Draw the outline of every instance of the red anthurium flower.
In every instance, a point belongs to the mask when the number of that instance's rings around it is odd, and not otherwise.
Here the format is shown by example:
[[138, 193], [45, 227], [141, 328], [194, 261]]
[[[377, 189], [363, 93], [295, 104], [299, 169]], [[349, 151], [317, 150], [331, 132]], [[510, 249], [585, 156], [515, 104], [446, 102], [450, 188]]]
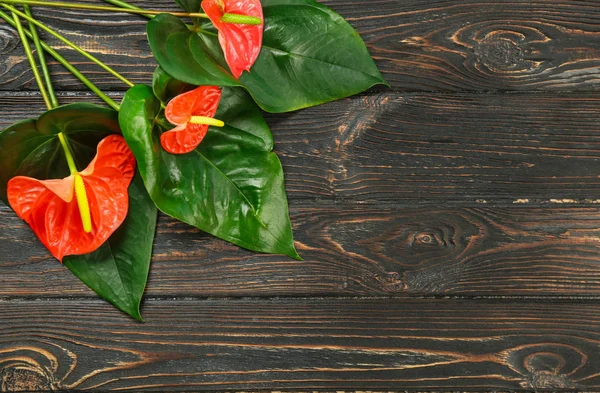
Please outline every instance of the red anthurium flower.
[[73, 173], [64, 179], [42, 180], [22, 176], [14, 177], [9, 181], [7, 191], [9, 203], [18, 216], [28, 223], [36, 235], [55, 257], [61, 261], [65, 255], [80, 255], [92, 252], [101, 246], [124, 221], [128, 211], [128, 188], [134, 175], [135, 167], [135, 159], [122, 136], [110, 135], [101, 141], [97, 148], [97, 155], [84, 171]]
[[[263, 11], [260, 0], [202, 0], [202, 8], [219, 32], [218, 38], [224, 53], [226, 61], [235, 78], [239, 78], [244, 70], [249, 71], [261, 52], [264, 23]], [[256, 20], [261, 22], [258, 24], [254, 24]]]
[[192, 151], [201, 143], [207, 132], [209, 126], [224, 127], [224, 122], [213, 118], [217, 110], [221, 96], [221, 90], [215, 86], [201, 86], [193, 90], [179, 95], [171, 100], [168, 104], [165, 110], [165, 117], [172, 124], [177, 126], [173, 129], [166, 132], [161, 135], [161, 144], [166, 151], [172, 154], [184, 154]]

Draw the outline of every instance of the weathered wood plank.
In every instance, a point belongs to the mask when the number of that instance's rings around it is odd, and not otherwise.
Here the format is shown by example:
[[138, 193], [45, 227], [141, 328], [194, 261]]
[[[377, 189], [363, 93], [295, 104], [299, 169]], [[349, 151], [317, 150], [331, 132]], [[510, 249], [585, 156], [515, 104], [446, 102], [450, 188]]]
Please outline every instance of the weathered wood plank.
[[[600, 87], [600, 3], [574, 0], [532, 1], [523, 0], [504, 2], [489, 0], [445, 0], [432, 3], [427, 0], [385, 0], [374, 2], [351, 2], [344, 0], [323, 0], [330, 6], [348, 19], [363, 37], [382, 71], [393, 87], [404, 91], [519, 90], [591, 90]], [[36, 16], [115, 68], [136, 83], [149, 82], [154, 63], [145, 38], [145, 20], [141, 17], [107, 13], [96, 13], [68, 10], [36, 9]], [[0, 57], [5, 60], [0, 71], [0, 90], [36, 89], [35, 85], [16, 35], [4, 24], [0, 24]], [[69, 60], [75, 61], [101, 88], [121, 90], [125, 87], [51, 37], [49, 43], [57, 45]], [[82, 85], [53, 62], [52, 72], [60, 89], [83, 89]], [[175, 9], [174, 3], [157, 0], [135, 1], [131, 4], [156, 9]], [[98, 0], [81, 0], [88, 3], [103, 3]]]
[[[358, 97], [290, 114], [267, 116], [276, 140], [276, 149], [284, 164], [289, 197], [293, 200], [353, 201], [372, 204], [390, 203], [474, 206], [478, 204], [511, 205], [515, 203], [536, 204], [550, 203], [585, 204], [591, 206], [600, 201], [600, 95], [594, 93], [496, 94], [459, 94], [439, 95], [427, 93], [411, 94], [384, 93]], [[39, 97], [34, 100], [26, 94], [6, 93], [0, 96], [0, 127], [42, 112], [43, 105]], [[70, 95], [62, 99], [63, 103], [90, 99]]]
[[517, 304], [483, 301], [417, 300], [413, 301], [342, 299], [309, 299], [305, 300], [181, 301], [147, 301], [144, 308], [147, 324], [133, 323], [101, 301], [3, 301], [0, 316], [0, 381], [2, 388], [25, 387], [36, 389], [53, 389], [118, 391], [182, 391], [240, 389], [369, 390], [442, 389], [463, 390], [565, 389], [594, 391], [600, 388], [600, 379], [597, 366], [600, 362], [600, 308], [595, 302], [542, 304], [529, 302]]
[[590, 90], [598, 88], [600, 67], [600, 3], [594, 2], [553, 0], [549, 1], [444, 0], [433, 2], [427, 0], [360, 2], [361, 7], [343, 0], [334, 0], [327, 3], [344, 14], [363, 36], [379, 66], [393, 86], [405, 90], [455, 90]]
[[496, 203], [535, 202], [557, 200], [576, 203], [596, 200], [600, 190], [599, 166], [600, 130], [597, 122], [600, 101], [598, 95], [555, 94], [455, 95], [440, 96], [431, 94], [402, 95], [388, 93], [340, 102], [290, 115], [284, 121], [270, 120], [287, 172], [288, 187], [294, 198], [311, 196], [327, 199], [349, 199], [364, 202], [402, 201], [479, 203]]
[[[299, 262], [280, 256], [265, 256], [240, 249], [167, 217], [160, 217], [147, 296], [169, 297], [174, 296], [204, 297], [229, 296], [462, 296], [600, 296], [600, 208], [475, 208], [399, 209], [337, 204], [332, 206], [292, 207], [292, 220], [298, 249], [305, 261]], [[0, 298], [96, 296], [50, 256], [25, 224], [5, 207], [0, 209]]]
[[[600, 3], [574, 0], [524, 1], [421, 0], [362, 2], [324, 0], [357, 27], [393, 88], [292, 114], [268, 116], [285, 169], [295, 233], [304, 262], [246, 252], [167, 217], [160, 217], [151, 278], [143, 311], [148, 324], [136, 324], [89, 291], [45, 251], [26, 226], [3, 205], [0, 212], [0, 390], [100, 390], [165, 391], [290, 389], [315, 390], [471, 390], [560, 389], [599, 390], [600, 254], [599, 95], [595, 93], [553, 93], [557, 91], [591, 91], [600, 88]], [[148, 83], [155, 64], [146, 44], [142, 17], [36, 9], [34, 13], [137, 83]], [[40, 98], [10, 91], [37, 89], [15, 34], [0, 21], [0, 113], [0, 128], [44, 110]], [[123, 91], [124, 87], [62, 45], [57, 46], [103, 89]], [[79, 83], [52, 61], [51, 68], [59, 90], [83, 90]], [[313, 296], [309, 299], [202, 299], [198, 297]], [[174, 10], [172, 2], [132, 0], [133, 5]], [[68, 92], [60, 94], [64, 103], [86, 98], [90, 95]], [[377, 299], [345, 298], [318, 299], [314, 296], [385, 296]], [[534, 300], [530, 297], [578, 297], [569, 301]], [[433, 296], [468, 297], [450, 300], [414, 299]], [[539, 91], [535, 94], [502, 94], [498, 91]], [[511, 297], [512, 300], [479, 300], [472, 297]], [[497, 91], [491, 95], [459, 92]], [[99, 4], [101, 0], [77, 0]]]

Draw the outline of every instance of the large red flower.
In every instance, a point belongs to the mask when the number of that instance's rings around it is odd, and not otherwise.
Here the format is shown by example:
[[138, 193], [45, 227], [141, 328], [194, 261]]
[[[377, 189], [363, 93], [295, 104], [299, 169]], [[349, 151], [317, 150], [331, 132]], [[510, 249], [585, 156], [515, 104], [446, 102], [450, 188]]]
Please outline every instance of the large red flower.
[[[92, 252], [99, 248], [125, 220], [128, 210], [128, 188], [134, 175], [135, 167], [135, 159], [122, 136], [110, 135], [101, 141], [97, 148], [97, 155], [85, 170], [62, 179], [42, 180], [22, 176], [14, 177], [9, 181], [7, 191], [9, 203], [18, 216], [28, 223], [40, 240], [57, 259], [61, 261], [65, 255], [80, 255]], [[88, 217], [92, 220], [86, 224], [83, 211], [85, 202], [89, 210]], [[82, 183], [85, 189], [82, 194]]]
[[168, 121], [176, 127], [169, 131], [165, 132], [161, 135], [161, 144], [166, 151], [172, 154], [184, 154], [193, 151], [201, 142], [207, 133], [209, 125], [219, 126], [223, 126], [223, 122], [213, 119], [218, 107], [221, 96], [221, 90], [215, 86], [201, 86], [193, 90], [179, 95], [171, 100], [168, 104], [165, 110], [165, 116]]
[[[203, 0], [201, 4], [204, 11], [219, 32], [218, 36], [220, 44], [224, 52], [226, 61], [233, 74], [236, 78], [240, 77], [244, 70], [250, 71], [250, 69], [260, 54], [262, 42], [264, 23], [263, 11], [260, 0]], [[255, 17], [260, 19], [261, 23], [257, 25], [226, 23], [221, 20], [225, 14], [232, 14]]]

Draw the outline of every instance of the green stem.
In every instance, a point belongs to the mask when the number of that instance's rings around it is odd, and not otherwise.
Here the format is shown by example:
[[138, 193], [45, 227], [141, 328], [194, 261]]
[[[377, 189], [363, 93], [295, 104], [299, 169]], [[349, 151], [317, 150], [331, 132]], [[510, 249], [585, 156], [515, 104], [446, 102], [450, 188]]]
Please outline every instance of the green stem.
[[168, 12], [157, 10], [147, 10], [127, 7], [123, 8], [119, 7], [112, 7], [102, 6], [83, 4], [63, 2], [53, 2], [37, 0], [2, 0], [2, 3], [9, 4], [25, 4], [39, 6], [62, 8], [81, 9], [99, 11], [115, 12], [148, 15], [158, 15], [164, 13], [168, 13], [172, 15], [180, 17], [203, 18], [209, 18], [205, 13], [170, 12]]
[[[142, 10], [142, 9], [120, 0], [103, 0], [106, 2], [117, 6], [123, 8], [131, 10]], [[148, 14], [144, 14], [142, 15], [150, 19], [151, 19], [155, 17], [155, 15]]]
[[[120, 107], [118, 104], [105, 94], [98, 88], [76, 68], [69, 63], [65, 58], [44, 42], [40, 40], [40, 43], [43, 49], [61, 64], [101, 99], [106, 102], [109, 106], [118, 111]], [[0, 18], [4, 19], [7, 23], [16, 28], [17, 27], [16, 23], [12, 18], [2, 11], [0, 9]], [[27, 36], [31, 39], [33, 38], [30, 32], [24, 31]]]
[[24, 30], [19, 18], [14, 12], [13, 15], [13, 20], [25, 50], [26, 56], [28, 60], [41, 94], [48, 109], [52, 109], [54, 107], [52, 105], [36, 63]]
[[67, 162], [71, 175], [74, 175], [78, 173], [78, 171], [71, 151], [67, 143], [65, 135], [61, 131], [58, 135], [59, 140], [64, 151]]
[[202, 34], [215, 36], [215, 38], [219, 34], [212, 31], [210, 31], [196, 27], [191, 27], [191, 30], [197, 32], [201, 32]]
[[25, 19], [29, 22], [32, 23], [43, 30], [52, 35], [85, 57], [92, 61], [105, 70], [132, 88], [134, 84], [100, 60], [87, 52], [80, 47], [45, 25], [35, 19], [30, 17], [11, 6], [6, 4], [2, 4], [3, 7]]
[[[50, 100], [52, 107], [57, 107], [59, 105], [53, 86], [47, 64], [44, 51], [42, 49], [39, 37], [37, 33], [37, 30], [33, 24], [29, 25], [31, 34], [38, 56], [39, 62], [46, 85], [46, 87]], [[31, 11], [30, 7], [28, 5], [24, 5], [23, 8], [25, 12], [28, 16], [33, 17]]]
[[[70, 172], [74, 177], [75, 192], [83, 227], [85, 232], [90, 233], [92, 229], [91, 217], [90, 210], [84, 183], [78, 172], [74, 159], [63, 132], [61, 132], [57, 135], [66, 158]], [[36, 80], [49, 110], [53, 108], [52, 104], [47, 94], [36, 64], [26, 35], [20, 20], [17, 14], [13, 12], [13, 19], [27, 54], [28, 59], [36, 77]], [[38, 38], [36, 43], [39, 51], [41, 43]], [[33, 30], [30, 34], [32, 40], [36, 35]]]

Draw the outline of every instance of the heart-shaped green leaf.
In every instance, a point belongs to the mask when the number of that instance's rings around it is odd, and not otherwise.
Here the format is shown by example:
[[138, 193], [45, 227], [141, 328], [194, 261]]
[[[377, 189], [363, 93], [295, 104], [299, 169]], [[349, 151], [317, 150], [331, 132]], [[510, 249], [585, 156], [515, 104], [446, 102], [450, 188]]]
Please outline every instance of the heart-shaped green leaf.
[[292, 4], [277, 4], [264, 7], [265, 27], [262, 50], [260, 55], [249, 73], [242, 74], [240, 80], [263, 109], [270, 112], [285, 112], [312, 106], [353, 95], [365, 90], [376, 84], [386, 84], [357, 32], [339, 15], [328, 8], [316, 2], [301, 4], [297, 2]]
[[192, 31], [179, 19], [169, 14], [160, 14], [147, 23], [147, 32], [149, 43], [155, 58], [166, 71], [176, 79], [189, 83], [194, 83], [199, 85], [236, 86], [240, 84], [229, 72], [226, 68], [220, 65], [204, 42], [203, 37]]
[[139, 309], [141, 300], [145, 289], [150, 266], [152, 247], [155, 232], [157, 213], [157, 209], [150, 198], [138, 173], [134, 178], [129, 188], [129, 209], [127, 218], [121, 226], [109, 239], [106, 243], [93, 253], [79, 256], [66, 256], [63, 261], [64, 265], [84, 283], [102, 297], [130, 316], [141, 321], [142, 317]]
[[182, 155], [172, 155], [162, 149], [159, 138], [162, 132], [171, 128], [162, 115], [161, 103], [149, 86], [139, 85], [128, 90], [123, 101], [119, 118], [124, 135], [136, 158], [146, 187], [151, 197], [160, 210], [171, 216], [225, 240], [254, 251], [289, 255], [294, 258], [299, 258], [294, 246], [281, 165], [276, 155], [271, 152], [273, 144], [271, 134], [258, 109], [247, 94], [239, 88], [224, 88], [216, 118], [223, 120], [227, 125], [222, 128], [209, 128], [208, 134], [195, 151]]
[[174, 97], [187, 91], [192, 90], [194, 86], [175, 79], [165, 72], [161, 67], [157, 67], [154, 72], [152, 85], [154, 94], [158, 99], [165, 103], [169, 100], [170, 97]]
[[[7, 203], [6, 193], [7, 183], [12, 177], [22, 175], [39, 179], [62, 178], [69, 175], [68, 166], [57, 136], [62, 131], [66, 136], [78, 168], [84, 169], [94, 157], [97, 145], [102, 139], [111, 134], [120, 133], [117, 112], [91, 104], [77, 103], [56, 108], [43, 114], [37, 119], [26, 120], [12, 125], [0, 133], [0, 149], [2, 156], [0, 175], [0, 196]], [[123, 311], [135, 318], [140, 320], [139, 305], [146, 284], [155, 229], [157, 211], [138, 174], [129, 188], [130, 207], [127, 219], [105, 244], [92, 254], [64, 257], [64, 264], [91, 289]]]
[[[249, 73], [244, 71], [239, 81], [250, 93], [261, 108], [269, 112], [287, 112], [324, 103], [356, 94], [378, 84], [386, 84], [357, 32], [339, 15], [327, 7], [313, 0], [263, 0], [265, 27], [261, 53]], [[180, 22], [176, 31], [186, 30], [186, 35], [167, 37], [165, 32], [177, 25], [175, 16], [163, 15], [149, 22], [148, 35], [151, 47], [159, 64], [173, 77], [195, 85], [214, 84], [224, 86], [234, 85], [229, 78], [225, 84], [213, 78], [208, 81], [207, 73], [199, 68], [221, 64], [222, 70], [226, 68], [216, 33], [196, 27], [194, 33]], [[163, 33], [150, 34], [151, 29]], [[185, 53], [186, 58], [177, 58]]]

